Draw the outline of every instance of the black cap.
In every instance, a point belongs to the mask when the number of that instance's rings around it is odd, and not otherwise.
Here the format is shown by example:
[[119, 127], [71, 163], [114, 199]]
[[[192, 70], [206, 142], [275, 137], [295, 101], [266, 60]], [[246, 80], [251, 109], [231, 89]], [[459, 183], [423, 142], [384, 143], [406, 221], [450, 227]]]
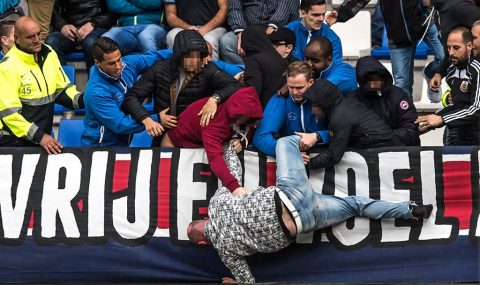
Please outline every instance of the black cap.
[[296, 37], [295, 33], [291, 30], [282, 26], [275, 31], [268, 35], [270, 40], [272, 43], [285, 42], [288, 44], [292, 44], [294, 47], [296, 43]]

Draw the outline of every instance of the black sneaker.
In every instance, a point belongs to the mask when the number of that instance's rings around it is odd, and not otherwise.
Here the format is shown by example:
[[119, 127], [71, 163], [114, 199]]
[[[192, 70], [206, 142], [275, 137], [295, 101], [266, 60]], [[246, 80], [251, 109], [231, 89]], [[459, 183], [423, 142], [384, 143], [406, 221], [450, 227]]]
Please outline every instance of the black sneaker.
[[415, 205], [415, 204], [410, 206], [412, 210], [412, 214], [415, 218], [420, 219], [428, 219], [430, 216], [433, 209], [433, 207], [431, 204], [425, 205]]

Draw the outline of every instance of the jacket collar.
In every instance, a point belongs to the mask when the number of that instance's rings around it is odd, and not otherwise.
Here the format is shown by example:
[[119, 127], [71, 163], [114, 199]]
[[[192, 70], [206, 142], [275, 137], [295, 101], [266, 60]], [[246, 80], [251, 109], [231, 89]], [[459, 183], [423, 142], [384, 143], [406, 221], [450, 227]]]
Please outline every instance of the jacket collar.
[[40, 57], [40, 61], [38, 64], [35, 60], [34, 54], [30, 54], [25, 52], [21, 50], [15, 45], [13, 46], [11, 50], [15, 55], [18, 58], [22, 61], [31, 65], [35, 65], [43, 63], [43, 62], [51, 51], [50, 48], [43, 44], [42, 45], [41, 49], [38, 55]]
[[319, 78], [323, 78], [323, 79], [327, 77], [332, 73], [335, 68], [334, 67], [335, 61], [332, 60], [332, 63], [324, 70], [320, 72]]
[[125, 69], [126, 65], [126, 63], [124, 62], [122, 62], [122, 67], [121, 76], [118, 78], [111, 76], [103, 71], [102, 69], [97, 66], [94, 67], [98, 70], [98, 71], [100, 75], [101, 76], [108, 80], [113, 81], [119, 81], [121, 78], [123, 81], [123, 70]]

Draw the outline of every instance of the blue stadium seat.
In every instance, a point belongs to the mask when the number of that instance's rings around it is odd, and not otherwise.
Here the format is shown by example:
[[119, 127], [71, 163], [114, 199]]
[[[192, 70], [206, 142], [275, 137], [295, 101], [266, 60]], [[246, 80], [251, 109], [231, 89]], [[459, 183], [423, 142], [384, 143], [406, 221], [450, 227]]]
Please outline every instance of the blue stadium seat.
[[83, 119], [62, 119], [59, 124], [58, 133], [58, 140], [63, 146], [68, 147], [74, 147], [81, 146], [81, 136], [83, 132], [84, 126]]
[[151, 147], [152, 142], [152, 138], [146, 131], [142, 131], [144, 132], [134, 134], [129, 146], [132, 147]]
[[[371, 51], [371, 55], [376, 58], [379, 59], [390, 59], [390, 55], [389, 51], [387, 34], [386, 32], [386, 28], [384, 28], [382, 44], [382, 47], [378, 49], [372, 49]], [[422, 41], [417, 47], [416, 50], [415, 59], [426, 59], [428, 55], [432, 53], [426, 43]]]
[[81, 62], [85, 61], [84, 51], [78, 51], [77, 52], [73, 52], [66, 55], [66, 61], [69, 62]]
[[[68, 65], [62, 65], [62, 67], [65, 73], [69, 79], [71, 83], [71, 84], [75, 84], [75, 70], [74, 66]], [[54, 107], [54, 115], [62, 115], [64, 112], [69, 111], [71, 110], [59, 104], [55, 104]]]

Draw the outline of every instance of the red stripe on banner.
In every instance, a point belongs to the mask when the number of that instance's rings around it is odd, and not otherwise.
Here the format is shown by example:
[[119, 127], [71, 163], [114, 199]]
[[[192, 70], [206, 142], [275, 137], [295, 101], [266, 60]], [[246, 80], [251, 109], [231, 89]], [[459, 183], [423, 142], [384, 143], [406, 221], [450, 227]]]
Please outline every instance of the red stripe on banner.
[[209, 171], [200, 171], [200, 175], [205, 176], [211, 176], [211, 172]]
[[200, 207], [198, 211], [199, 214], [202, 215], [208, 215], [208, 207]]
[[169, 227], [169, 208], [170, 200], [169, 202], [170, 194], [170, 180], [171, 162], [171, 158], [161, 158], [159, 168], [157, 189], [158, 193], [157, 212], [157, 228], [168, 229]]
[[267, 167], [266, 176], [267, 187], [276, 185], [276, 163], [274, 162], [267, 162]]
[[411, 177], [403, 179], [401, 180], [404, 182], [408, 182], [413, 184], [414, 180], [414, 178], [412, 175]]
[[445, 217], [455, 217], [459, 219], [460, 229], [469, 229], [470, 219], [472, 212], [471, 170], [470, 161], [448, 161], [443, 163], [444, 175], [443, 173], [444, 187]]
[[34, 212], [32, 211], [30, 218], [29, 224], [28, 228], [31, 229], [33, 229], [34, 223]]
[[130, 166], [130, 160], [119, 160], [115, 161], [114, 171], [113, 182], [112, 192], [114, 193], [128, 188], [128, 181]]
[[83, 200], [79, 200], [77, 204], [79, 208], [80, 211], [83, 212]]

